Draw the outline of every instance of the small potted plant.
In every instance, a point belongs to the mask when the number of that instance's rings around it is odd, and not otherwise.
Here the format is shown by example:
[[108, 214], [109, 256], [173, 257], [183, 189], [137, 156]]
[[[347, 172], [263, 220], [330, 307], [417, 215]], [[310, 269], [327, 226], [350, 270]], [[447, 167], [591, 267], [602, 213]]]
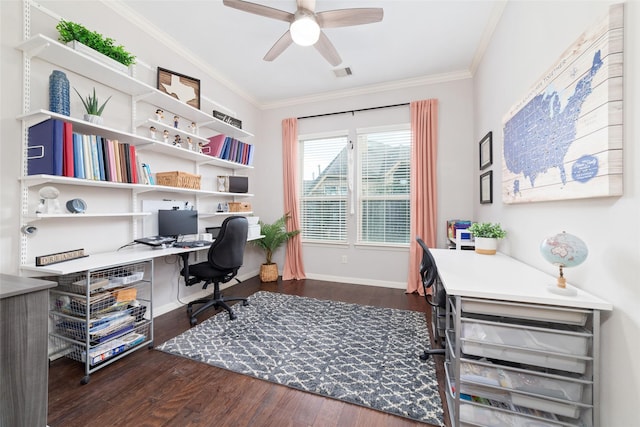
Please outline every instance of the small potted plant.
[[276, 263], [272, 262], [273, 252], [292, 237], [299, 234], [300, 230], [286, 231], [286, 221], [290, 218], [289, 214], [285, 214], [273, 223], [269, 225], [259, 220], [260, 230], [260, 234], [265, 236], [258, 240], [253, 240], [252, 244], [264, 250], [266, 257], [266, 262], [261, 265], [260, 274], [260, 280], [263, 282], [270, 282], [277, 281], [278, 275], [278, 268]]
[[82, 101], [85, 108], [86, 114], [84, 115], [84, 119], [89, 122], [95, 124], [103, 124], [103, 119], [101, 115], [107, 103], [111, 99], [111, 95], [100, 107], [96, 93], [95, 86], [93, 89], [93, 94], [88, 96], [84, 99], [75, 87], [74, 89]]
[[476, 222], [471, 225], [468, 230], [473, 234], [475, 242], [475, 252], [481, 254], [487, 254], [492, 255], [496, 253], [497, 249], [498, 240], [503, 238], [506, 236], [506, 232], [499, 223], [481, 222]]

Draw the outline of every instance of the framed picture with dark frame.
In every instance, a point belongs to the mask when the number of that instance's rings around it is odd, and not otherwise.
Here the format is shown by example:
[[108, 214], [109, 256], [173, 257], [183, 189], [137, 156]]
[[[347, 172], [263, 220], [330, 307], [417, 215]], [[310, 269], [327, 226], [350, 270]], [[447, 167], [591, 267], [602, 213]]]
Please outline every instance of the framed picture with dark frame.
[[491, 204], [493, 200], [493, 184], [492, 171], [488, 171], [480, 175], [480, 204]]
[[197, 109], [200, 109], [200, 80], [195, 78], [191, 77], [175, 72], [159, 67], [157, 69], [157, 89]]
[[493, 163], [492, 148], [492, 133], [490, 130], [481, 140], [479, 143], [479, 162], [480, 170], [484, 170]]

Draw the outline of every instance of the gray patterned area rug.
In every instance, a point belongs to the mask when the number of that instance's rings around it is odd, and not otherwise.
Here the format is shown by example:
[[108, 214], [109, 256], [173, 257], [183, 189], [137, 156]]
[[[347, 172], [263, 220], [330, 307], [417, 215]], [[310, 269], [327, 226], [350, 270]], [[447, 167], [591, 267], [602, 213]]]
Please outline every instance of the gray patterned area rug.
[[226, 312], [222, 312], [157, 347], [158, 350], [192, 359], [264, 380], [435, 425], [443, 426], [443, 412], [433, 360], [423, 361], [418, 358], [430, 340], [424, 313], [413, 311], [374, 307], [260, 291], [249, 297], [249, 306], [233, 305], [238, 320], [230, 321]]

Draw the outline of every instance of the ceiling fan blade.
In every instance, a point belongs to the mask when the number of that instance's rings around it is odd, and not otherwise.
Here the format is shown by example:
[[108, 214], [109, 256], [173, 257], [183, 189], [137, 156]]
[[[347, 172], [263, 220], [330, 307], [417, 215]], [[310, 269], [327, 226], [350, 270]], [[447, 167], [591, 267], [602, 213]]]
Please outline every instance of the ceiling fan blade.
[[382, 8], [355, 8], [353, 9], [340, 9], [320, 12], [316, 14], [317, 20], [321, 28], [333, 28], [367, 24], [382, 21], [384, 13]]
[[334, 46], [325, 34], [321, 30], [319, 39], [314, 46], [327, 61], [333, 66], [339, 65], [342, 61], [340, 56]]
[[262, 16], [287, 22], [292, 22], [294, 19], [294, 14], [288, 12], [262, 5], [240, 0], [223, 0], [223, 5], [243, 11]]
[[293, 43], [293, 42], [289, 29], [281, 37], [272, 47], [267, 53], [262, 60], [268, 61], [272, 61], [278, 57], [283, 51]]
[[313, 12], [315, 11], [316, 1], [314, 0], [297, 0], [297, 6], [298, 8], [302, 8], [310, 11]]

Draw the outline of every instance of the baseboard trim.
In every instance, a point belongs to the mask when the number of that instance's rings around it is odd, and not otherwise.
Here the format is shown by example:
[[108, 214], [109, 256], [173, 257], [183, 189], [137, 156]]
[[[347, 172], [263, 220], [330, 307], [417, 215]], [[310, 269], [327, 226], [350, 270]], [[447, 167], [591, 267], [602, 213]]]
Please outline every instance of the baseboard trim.
[[348, 277], [343, 277], [326, 275], [316, 274], [307, 274], [307, 278], [317, 280], [361, 285], [383, 287], [397, 289], [406, 289], [406, 282], [397, 282], [383, 281], [368, 279]]

